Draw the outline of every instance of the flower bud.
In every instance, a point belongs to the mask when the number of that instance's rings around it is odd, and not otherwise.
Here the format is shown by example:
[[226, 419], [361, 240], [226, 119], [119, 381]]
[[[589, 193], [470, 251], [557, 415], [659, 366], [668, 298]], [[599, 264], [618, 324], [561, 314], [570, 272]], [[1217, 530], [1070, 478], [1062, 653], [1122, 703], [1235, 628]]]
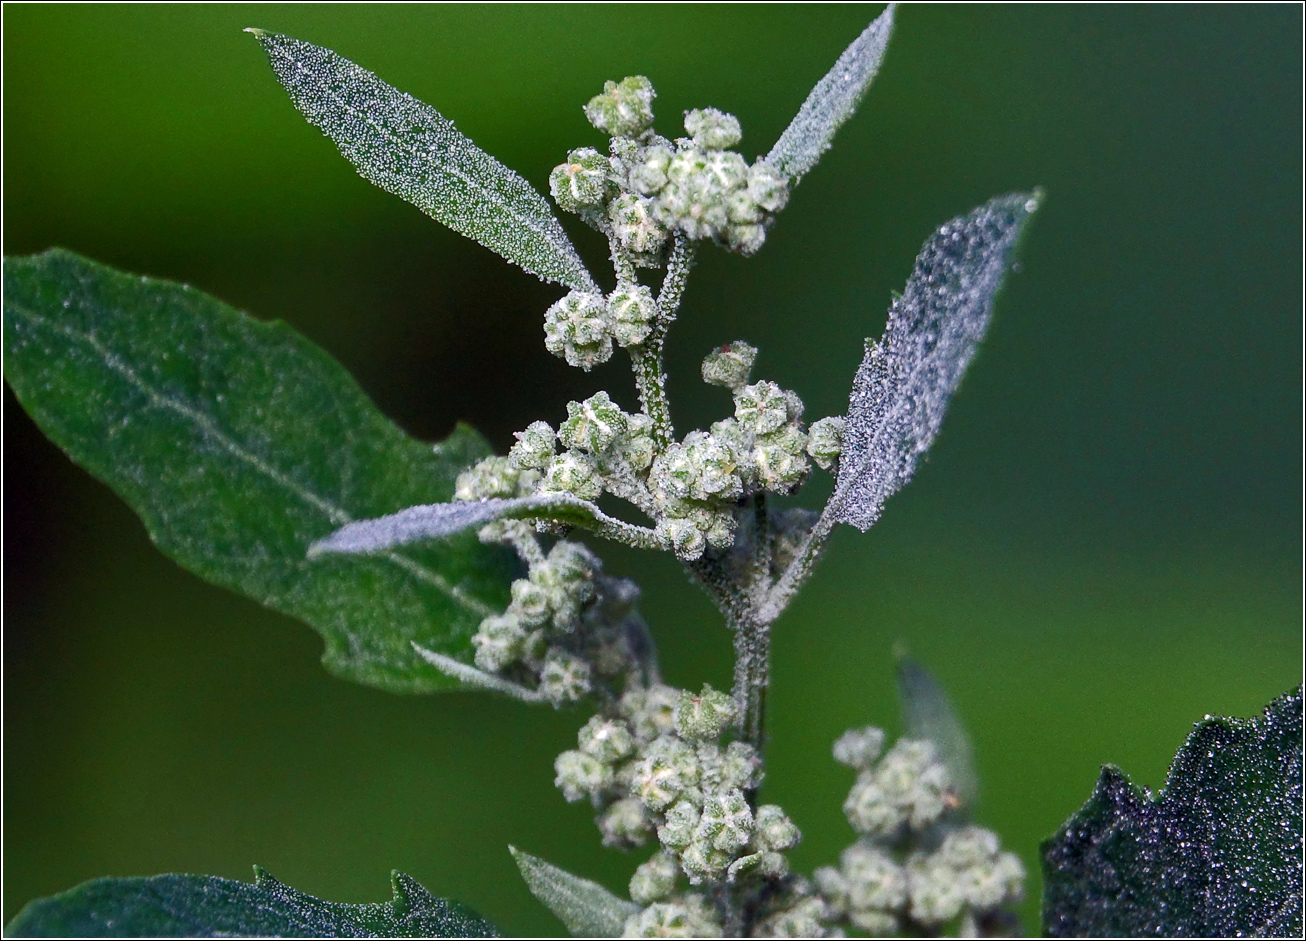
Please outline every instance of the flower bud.
[[660, 813], [697, 784], [699, 775], [696, 757], [689, 746], [675, 738], [663, 738], [654, 741], [646, 750], [645, 757], [634, 764], [630, 793], [639, 799], [652, 811]]
[[841, 454], [845, 422], [844, 416], [835, 416], [821, 419], [811, 425], [808, 430], [807, 452], [816, 464], [824, 470], [831, 470]]
[[675, 731], [682, 737], [690, 740], [714, 740], [720, 737], [723, 731], [736, 720], [735, 705], [731, 697], [704, 684], [701, 693], [696, 695], [686, 691], [681, 692], [674, 710]]
[[782, 494], [791, 493], [803, 483], [810, 471], [810, 465], [802, 450], [807, 438], [792, 425], [774, 434], [761, 437], [750, 455], [750, 464], [754, 471], [758, 482], [765, 490]]
[[751, 841], [752, 848], [760, 852], [777, 852], [787, 850], [797, 846], [801, 839], [801, 832], [778, 805], [762, 805], [756, 811]]
[[617, 241], [629, 252], [644, 255], [660, 252], [665, 244], [669, 232], [653, 214], [651, 199], [630, 194], [622, 194], [610, 202], [607, 210]]
[[881, 753], [885, 739], [884, 730], [869, 726], [864, 728], [846, 731], [835, 743], [832, 750], [835, 761], [859, 771], [870, 769]]
[[510, 450], [508, 457], [511, 464], [518, 468], [544, 469], [555, 455], [556, 437], [553, 428], [545, 421], [534, 421], [523, 431], [514, 433], [517, 441]]
[[696, 839], [681, 853], [680, 864], [691, 885], [700, 885], [706, 881], [715, 881], [721, 877], [732, 860], [731, 854], [726, 850], [720, 849], [705, 840]]
[[653, 123], [652, 101], [657, 95], [650, 81], [644, 76], [630, 76], [619, 82], [605, 81], [604, 92], [593, 97], [584, 108], [585, 116], [595, 128], [615, 137], [635, 137], [647, 130]]
[[623, 693], [619, 705], [621, 713], [629, 720], [637, 741], [648, 742], [671, 731], [673, 727], [673, 712], [678, 693], [674, 688], [663, 684], [656, 684], [648, 688], [637, 685], [632, 686]]
[[762, 761], [755, 748], [747, 743], [736, 741], [727, 745], [723, 752], [718, 766], [719, 784], [722, 789], [736, 788], [747, 791], [760, 787], [763, 779]]
[[567, 161], [554, 168], [550, 175], [550, 190], [559, 207], [571, 213], [602, 206], [616, 189], [610, 180], [611, 165], [608, 159], [592, 148], [581, 148], [569, 152]]
[[886, 851], [858, 842], [846, 849], [841, 856], [841, 868], [847, 890], [846, 903], [850, 918], [858, 925], [873, 925], [902, 907], [907, 902], [908, 876]]
[[528, 627], [540, 627], [549, 621], [553, 612], [548, 591], [528, 578], [515, 580], [511, 585], [512, 602], [509, 610], [518, 617], [522, 624]]
[[596, 819], [604, 846], [622, 849], [644, 845], [652, 832], [654, 820], [643, 804], [633, 798], [623, 798], [616, 801]]
[[601, 454], [609, 450], [626, 431], [626, 415], [610, 398], [606, 392], [601, 391], [582, 402], [569, 402], [567, 408], [569, 418], [559, 427], [558, 438], [564, 446], [583, 450], [595, 454]]
[[613, 784], [613, 769], [589, 754], [575, 750], [563, 752], [555, 761], [555, 784], [563, 793], [564, 798], [570, 803], [585, 797], [596, 798]]
[[568, 451], [558, 457], [549, 465], [540, 489], [545, 492], [555, 492], [569, 494], [583, 500], [596, 500], [602, 492], [602, 481], [593, 458], [578, 451]]
[[764, 210], [773, 214], [784, 208], [788, 198], [788, 179], [765, 160], [759, 160], [749, 168], [747, 190], [749, 197]]
[[758, 927], [764, 936], [784, 938], [809, 938], [820, 937], [828, 934], [824, 922], [828, 914], [825, 906], [821, 899], [814, 897], [799, 898], [791, 904], [772, 913], [762, 920]]
[[765, 241], [767, 232], [765, 225], [757, 223], [738, 223], [729, 226], [725, 234], [725, 245], [730, 249], [746, 256], [752, 256], [761, 248]]
[[735, 416], [744, 429], [756, 435], [763, 435], [776, 431], [788, 422], [788, 404], [783, 390], [773, 382], [761, 381], [738, 390], [735, 395]]
[[629, 173], [629, 181], [631, 189], [640, 194], [651, 196], [659, 192], [667, 183], [667, 171], [673, 155], [669, 148], [661, 145], [653, 145], [640, 152], [636, 161], [631, 167]]
[[676, 852], [681, 852], [692, 843], [700, 820], [700, 810], [689, 801], [681, 800], [670, 807], [666, 812], [664, 824], [658, 828], [658, 837], [662, 845]]
[[659, 850], [647, 861], [639, 866], [630, 880], [629, 891], [631, 899], [641, 906], [664, 900], [671, 895], [680, 874], [680, 868], [675, 857], [665, 851]]
[[736, 788], [706, 797], [695, 839], [706, 841], [712, 848], [733, 854], [747, 845], [753, 829], [754, 821], [752, 812], [742, 792]]
[[580, 750], [606, 764], [614, 764], [630, 756], [634, 749], [634, 741], [628, 725], [623, 721], [603, 718], [595, 715], [578, 732], [578, 741]]
[[554, 647], [546, 655], [540, 672], [539, 691], [544, 698], [555, 705], [559, 705], [577, 701], [590, 692], [592, 686], [590, 676], [592, 667], [579, 657]]
[[471, 641], [476, 649], [474, 661], [479, 669], [492, 673], [500, 672], [521, 659], [526, 634], [518, 618], [510, 613], [502, 615], [493, 615], [483, 619]]
[[589, 371], [593, 366], [608, 361], [612, 352], [612, 339], [606, 323], [606, 300], [601, 294], [573, 291], [548, 308], [545, 315], [545, 346], [551, 352], [566, 359], [569, 364]]
[[711, 352], [704, 359], [702, 365], [702, 378], [705, 383], [734, 390], [741, 390], [747, 383], [749, 375], [757, 354], [757, 349], [742, 341], [735, 341]]
[[653, 420], [641, 412], [628, 416], [626, 437], [619, 445], [618, 450], [621, 456], [637, 474], [649, 469], [656, 454], [656, 447], [652, 436]]
[[693, 523], [685, 519], [664, 518], [657, 523], [655, 531], [662, 543], [673, 551], [678, 558], [687, 561], [694, 561], [701, 557], [706, 547], [705, 537]]
[[516, 496], [519, 474], [506, 457], [492, 456], [482, 460], [472, 467], [458, 475], [455, 484], [455, 500], [467, 501], [491, 498]]
[[655, 902], [627, 919], [623, 927], [623, 937], [634, 938], [722, 938], [722, 929], [715, 919], [712, 910], [698, 896], [683, 896], [675, 902]]
[[623, 347], [637, 346], [647, 339], [659, 314], [659, 309], [651, 291], [648, 287], [628, 282], [618, 283], [617, 289], [608, 297], [608, 316], [614, 338]]
[[742, 135], [739, 121], [736, 117], [713, 108], [704, 108], [686, 112], [684, 121], [685, 129], [697, 145], [705, 149], [718, 150], [735, 146], [741, 139]]

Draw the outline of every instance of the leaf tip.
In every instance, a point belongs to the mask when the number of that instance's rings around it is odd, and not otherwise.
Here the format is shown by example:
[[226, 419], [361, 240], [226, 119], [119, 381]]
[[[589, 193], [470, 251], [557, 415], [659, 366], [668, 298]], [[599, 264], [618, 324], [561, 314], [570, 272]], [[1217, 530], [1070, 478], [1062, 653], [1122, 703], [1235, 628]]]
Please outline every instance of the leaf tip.
[[247, 27], [241, 31], [251, 34], [257, 38], [261, 39], [269, 34], [263, 29], [255, 27]]

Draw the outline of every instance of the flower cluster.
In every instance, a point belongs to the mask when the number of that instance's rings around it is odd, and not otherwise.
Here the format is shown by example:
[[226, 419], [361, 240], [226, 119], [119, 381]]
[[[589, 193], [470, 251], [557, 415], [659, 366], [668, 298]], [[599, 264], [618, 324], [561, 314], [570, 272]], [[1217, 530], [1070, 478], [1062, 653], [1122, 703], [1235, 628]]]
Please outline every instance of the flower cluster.
[[585, 114], [593, 126], [611, 136], [609, 157], [590, 147], [572, 150], [550, 176], [550, 190], [559, 207], [575, 213], [612, 238], [637, 264], [656, 265], [674, 231], [691, 240], [710, 240], [747, 256], [760, 249], [775, 215], [788, 202], [789, 180], [761, 158], [750, 165], [744, 157], [731, 149], [742, 137], [738, 119], [714, 108], [696, 109], [685, 113], [684, 126], [688, 136], [671, 141], [652, 131], [654, 90], [647, 77], [635, 76], [607, 84], [585, 107]]
[[659, 318], [659, 307], [649, 288], [633, 282], [620, 282], [610, 295], [579, 291], [573, 291], [552, 305], [545, 313], [545, 347], [569, 363], [586, 371], [609, 360], [615, 343], [625, 348], [636, 348], [645, 343]]
[[961, 806], [954, 783], [932, 742], [902, 738], [882, 756], [885, 737], [881, 730], [871, 727], [846, 733], [834, 746], [835, 759], [859, 772], [843, 810], [861, 838], [842, 853], [839, 867], [818, 868], [813, 877], [831, 920], [877, 935], [889, 935], [903, 928], [934, 933], [961, 914], [970, 918], [972, 931], [991, 922], [997, 910], [1020, 900], [1025, 872], [1016, 855], [999, 851], [998, 837], [987, 829], [959, 823], [954, 817]]

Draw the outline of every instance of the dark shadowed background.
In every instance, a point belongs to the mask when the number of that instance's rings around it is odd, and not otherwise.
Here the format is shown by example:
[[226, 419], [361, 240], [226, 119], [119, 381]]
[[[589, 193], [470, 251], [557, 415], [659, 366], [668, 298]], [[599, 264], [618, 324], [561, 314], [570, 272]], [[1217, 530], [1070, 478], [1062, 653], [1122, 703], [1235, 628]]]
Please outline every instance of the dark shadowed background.
[[[783, 803], [807, 835], [792, 859], [804, 871], [832, 860], [852, 835], [838, 808], [852, 779], [828, 754], [842, 729], [871, 722], [897, 728], [890, 648], [900, 639], [948, 686], [973, 736], [984, 788], [978, 814], [1032, 870], [1026, 927], [1035, 925], [1037, 845], [1087, 797], [1102, 761], [1155, 788], [1192, 723], [1208, 713], [1248, 716], [1301, 678], [1301, 9], [1279, 7], [904, 7], [883, 70], [860, 112], [797, 192], [756, 259], [705, 250], [669, 348], [678, 426], [687, 431], [723, 416], [729, 399], [697, 381], [697, 362], [711, 345], [743, 337], [762, 348], [757, 373], [803, 393], [812, 417], [842, 411], [864, 337], [881, 331], [888, 302], [933, 227], [999, 193], [1042, 185], [1048, 192], [987, 338], [920, 473], [869, 534], [840, 531], [810, 587], [776, 627], [767, 800]], [[294, 111], [245, 26], [256, 25], [331, 47], [437, 107], [476, 141], [540, 187], [568, 147], [602, 144], [579, 108], [606, 80], [643, 72], [655, 82], [661, 131], [675, 136], [682, 110], [712, 104], [740, 116], [747, 155], [768, 150], [811, 86], [880, 7], [6, 6], [4, 11], [4, 253], [14, 256], [60, 245], [131, 271], [187, 281], [262, 318], [283, 318], [344, 361], [388, 414], [413, 434], [434, 440], [466, 418], [505, 450], [514, 431], [601, 387], [629, 390], [620, 361], [584, 376], [542, 349], [541, 312], [559, 293], [368, 184]], [[132, 513], [43, 439], [5, 391], [3, 913], [94, 876], [186, 871], [249, 879], [254, 862], [302, 890], [342, 902], [384, 899], [391, 867], [470, 904], [512, 934], [554, 933], [560, 926], [528, 896], [505, 849], [509, 842], [619, 889], [640, 858], [602, 850], [585, 808], [567, 805], [551, 784], [553, 756], [571, 744], [584, 714], [532, 709], [471, 694], [404, 699], [331, 679], [316, 663], [321, 644], [309, 629], [197, 580], [154, 551]], [[671, 682], [728, 684], [731, 646], [712, 609], [666, 557], [604, 551], [610, 571], [639, 577]], [[567, 222], [580, 249], [602, 270], [597, 236]]]

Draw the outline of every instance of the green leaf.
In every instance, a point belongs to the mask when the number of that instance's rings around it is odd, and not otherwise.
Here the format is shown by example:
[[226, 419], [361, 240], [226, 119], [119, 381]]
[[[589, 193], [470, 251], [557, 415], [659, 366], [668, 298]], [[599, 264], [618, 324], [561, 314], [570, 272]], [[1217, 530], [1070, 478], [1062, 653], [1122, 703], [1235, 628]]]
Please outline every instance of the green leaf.
[[1133, 785], [1117, 767], [1105, 766], [1092, 796], [1042, 848], [1044, 877], [1043, 919], [1046, 932], [1053, 936], [1254, 937], [1301, 937], [1303, 856], [1302, 693], [1300, 688], [1275, 700], [1260, 717], [1249, 720], [1209, 717], [1196, 725], [1171, 765], [1164, 788], [1156, 798]]
[[452, 495], [456, 475], [488, 451], [480, 436], [463, 426], [437, 447], [411, 439], [382, 415], [337, 362], [282, 323], [261, 323], [190, 287], [121, 273], [64, 251], [4, 261], [5, 374], [23, 405], [47, 435], [77, 462], [116, 491], [140, 515], [157, 546], [190, 572], [307, 622], [325, 638], [324, 666], [338, 676], [397, 692], [424, 692], [458, 685], [417, 655], [410, 644], [470, 659], [470, 638], [482, 618], [506, 605], [510, 573], [506, 553], [483, 545], [470, 533], [436, 544], [377, 555], [307, 560], [308, 545], [353, 520]]
[[877, 73], [892, 33], [895, 5], [891, 3], [844, 51], [831, 69], [814, 87], [796, 115], [765, 159], [795, 182], [810, 171], [830, 145], [837, 130], [852, 116]]
[[366, 937], [393, 938], [450, 937], [498, 937], [494, 926], [458, 903], [435, 897], [412, 877], [396, 871], [392, 873], [392, 900], [380, 903], [351, 904], [327, 902], [295, 890], [255, 866], [255, 884], [209, 876], [169, 874], [147, 877], [94, 879], [65, 892], [29, 903], [5, 928], [6, 937]]
[[613, 938], [621, 936], [627, 919], [641, 910], [634, 903], [621, 899], [596, 883], [573, 875], [539, 858], [510, 846], [510, 850], [532, 894], [555, 914], [575, 937], [592, 937]]
[[434, 108], [390, 86], [373, 73], [327, 49], [278, 34], [250, 28], [264, 48], [277, 77], [305, 118], [332, 140], [365, 180], [411, 203], [434, 218], [539, 277], [582, 291], [600, 291], [546, 201], [526, 180], [475, 145]]

